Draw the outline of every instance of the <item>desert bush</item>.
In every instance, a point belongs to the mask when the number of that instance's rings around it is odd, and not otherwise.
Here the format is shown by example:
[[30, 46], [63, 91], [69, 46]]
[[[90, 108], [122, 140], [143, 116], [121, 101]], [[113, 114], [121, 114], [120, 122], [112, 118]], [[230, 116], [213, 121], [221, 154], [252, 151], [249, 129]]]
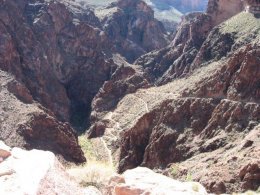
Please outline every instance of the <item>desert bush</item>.
[[71, 177], [72, 176], [81, 186], [85, 187], [90, 186], [94, 186], [100, 189], [105, 186], [111, 176], [115, 174], [115, 170], [113, 166], [111, 166], [111, 164], [102, 163], [97, 161], [91, 161], [89, 162], [88, 162], [84, 165], [80, 167], [71, 168], [68, 170], [67, 171]]

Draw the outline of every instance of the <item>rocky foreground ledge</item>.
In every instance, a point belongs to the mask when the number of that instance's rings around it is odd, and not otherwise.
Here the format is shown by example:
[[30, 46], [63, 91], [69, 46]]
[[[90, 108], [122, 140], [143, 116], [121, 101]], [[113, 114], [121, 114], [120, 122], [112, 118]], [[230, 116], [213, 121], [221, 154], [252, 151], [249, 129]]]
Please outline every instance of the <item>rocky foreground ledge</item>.
[[[98, 189], [93, 186], [84, 187], [77, 182], [76, 178], [73, 178], [60, 163], [52, 152], [39, 150], [34, 150], [28, 151], [18, 148], [10, 148], [0, 141], [0, 194], [9, 195], [17, 194], [22, 195], [52, 195], [56, 194], [69, 195], [142, 195], [171, 195], [175, 194], [182, 195], [206, 195], [208, 194], [205, 188], [198, 182], [181, 182], [157, 173], [147, 168], [141, 167], [125, 171], [122, 175], [115, 174], [109, 178], [104, 188]], [[84, 177], [84, 173], [82, 170], [82, 175], [77, 175], [80, 177]], [[258, 193], [249, 192], [253, 195]]]
[[112, 177], [107, 185], [106, 189], [102, 189], [102, 193], [94, 187], [83, 187], [76, 183], [76, 181], [66, 172], [64, 167], [60, 164], [52, 152], [37, 150], [28, 151], [18, 148], [10, 148], [0, 141], [0, 194], [26, 194], [30, 195], [39, 194], [46, 194], [50, 195], [54, 194], [75, 195], [83, 194], [90, 195], [99, 195], [103, 194], [118, 195], [125, 195], [158, 194], [162, 195], [173, 194], [207, 194], [205, 188], [200, 184], [196, 182], [180, 182], [156, 173], [149, 169], [140, 167], [127, 171], [121, 175], [116, 175]]
[[92, 195], [96, 195], [101, 194], [96, 189], [92, 188], [87, 188], [83, 189], [66, 173], [64, 167], [61, 165], [52, 152], [38, 150], [34, 150], [28, 151], [18, 148], [10, 148], [0, 141], [0, 194], [10, 195], [13, 194], [25, 195], [46, 194], [50, 195], [55, 194], [67, 194], [80, 195], [85, 194]]

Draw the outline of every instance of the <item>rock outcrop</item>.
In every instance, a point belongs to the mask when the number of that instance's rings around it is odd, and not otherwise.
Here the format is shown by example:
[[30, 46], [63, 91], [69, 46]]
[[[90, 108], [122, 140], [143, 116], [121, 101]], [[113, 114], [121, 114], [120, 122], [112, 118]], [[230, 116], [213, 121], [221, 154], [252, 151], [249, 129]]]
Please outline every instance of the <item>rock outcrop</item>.
[[[206, 13], [191, 13], [183, 17], [182, 21], [179, 26], [177, 30], [176, 34], [173, 40], [170, 45], [158, 51], [154, 51], [142, 56], [135, 61], [134, 63], [144, 67], [145, 72], [149, 75], [151, 75], [151, 79], [157, 84], [164, 84], [177, 78], [182, 77], [188, 74], [191, 69], [191, 65], [196, 58], [196, 56], [200, 54], [200, 50], [204, 42], [213, 28], [217, 25], [226, 20], [237, 14], [243, 10], [243, 3], [240, 1], [219, 1], [213, 0], [208, 2], [208, 7]], [[232, 38], [227, 35], [222, 35], [218, 34], [218, 38], [220, 39], [220, 42], [231, 42]], [[232, 45], [232, 43], [227, 43], [228, 46]]]
[[154, 172], [148, 168], [144, 168], [138, 167], [138, 168], [131, 170], [126, 171], [124, 174], [117, 176], [111, 177], [109, 185], [106, 194], [111, 195], [132, 195], [149, 194], [154, 195], [159, 194], [163, 195], [174, 194], [206, 195], [207, 193], [204, 187], [200, 184], [196, 182], [180, 182]]
[[[106, 9], [116, 9], [118, 12], [111, 15], [107, 14], [105, 20], [100, 20], [89, 8], [80, 6], [79, 2], [63, 0], [57, 1], [40, 1], [22, 0], [18, 2], [12, 0], [8, 1], [1, 1], [0, 10], [0, 70], [12, 74], [16, 78], [8, 84], [8, 90], [17, 97], [17, 102], [24, 105], [25, 112], [27, 117], [18, 128], [18, 122], [7, 123], [5, 119], [1, 124], [1, 137], [9, 144], [29, 148], [49, 149], [56, 153], [64, 154], [66, 158], [78, 161], [84, 161], [76, 139], [77, 135], [67, 122], [78, 130], [84, 131], [89, 124], [89, 119], [92, 100], [99, 91], [106, 81], [114, 82], [115, 78], [111, 76], [120, 73], [121, 68], [115, 73], [116, 69], [122, 65], [115, 61], [112, 54], [118, 51], [126, 57], [130, 56], [135, 58], [148, 51], [160, 48], [166, 44], [165, 32], [161, 23], [154, 19], [152, 10], [142, 1], [120, 1]], [[135, 76], [130, 83], [133, 89], [128, 89], [128, 84], [124, 84], [126, 89], [119, 92], [121, 96], [147, 83], [142, 81], [142, 76]], [[3, 109], [2, 113], [9, 116], [16, 108]], [[35, 111], [28, 111], [26, 105], [30, 106], [37, 102], [42, 106], [32, 106]], [[12, 116], [14, 121], [22, 121], [18, 116], [20, 111]], [[15, 125], [15, 129], [5, 128], [5, 124], [9, 126]], [[11, 138], [17, 137], [17, 142], [10, 143]], [[132, 76], [136, 70], [129, 67]], [[111, 100], [101, 100], [106, 103]], [[122, 32], [117, 31], [122, 28]], [[114, 44], [117, 48], [113, 49]], [[147, 38], [154, 41], [146, 40]]]
[[[164, 85], [138, 90], [134, 93], [126, 95], [117, 105], [114, 110], [106, 114], [99, 122], [103, 122], [101, 126], [104, 133], [104, 138], [118, 162], [119, 173], [138, 166], [146, 166], [150, 168], [159, 169], [171, 176], [185, 180], [188, 176], [204, 184], [209, 192], [218, 193], [228, 193], [249, 190], [257, 190], [259, 184], [257, 180], [259, 163], [258, 159], [259, 153], [259, 144], [257, 132], [260, 122], [259, 89], [259, 28], [259, 20], [249, 13], [242, 13], [226, 21], [213, 29], [206, 38], [201, 40], [198, 54], [194, 55], [194, 59], [189, 66], [186, 76], [182, 78], [175, 77], [175, 80]], [[175, 41], [183, 44], [181, 33], [176, 35]], [[192, 38], [196, 41], [201, 34], [194, 33]], [[176, 171], [172, 171], [172, 166], [177, 167]]]
[[144, 74], [143, 69], [138, 66], [134, 66], [129, 64], [120, 58], [117, 58], [117, 63], [121, 65], [114, 73], [109, 81], [106, 81], [95, 97], [92, 102], [91, 123], [93, 124], [88, 131], [89, 137], [93, 137], [102, 136], [104, 133], [104, 128], [107, 120], [102, 120], [104, 116], [110, 112], [111, 110], [115, 109], [118, 103], [125, 95], [133, 93], [137, 90], [141, 88], [146, 88], [150, 86], [150, 81], [148, 76]]
[[[241, 12], [244, 8], [241, 1], [209, 0], [207, 13], [191, 13], [185, 16], [174, 35], [169, 36], [161, 23], [155, 19], [153, 10], [141, 0], [120, 0], [101, 8], [90, 9], [85, 2], [66, 0], [19, 0], [0, 0], [0, 139], [5, 141], [9, 146], [30, 149], [49, 150], [66, 160], [80, 163], [86, 160], [78, 143], [77, 134], [73, 128], [84, 131], [91, 125], [88, 132], [90, 137], [103, 136], [104, 146], [110, 149], [119, 172], [140, 166], [146, 166], [172, 177], [184, 180], [192, 179], [203, 184], [210, 193], [228, 193], [249, 190], [256, 190], [259, 186], [259, 134], [260, 112], [259, 66], [260, 20], [251, 13]], [[41, 159], [45, 170], [38, 173], [42, 176], [37, 178], [36, 185], [30, 188], [25, 183], [20, 189], [25, 192], [52, 194], [56, 184], [52, 177], [57, 173], [59, 178], [67, 178], [62, 172], [51, 169], [58, 164], [53, 154], [39, 152], [48, 159], [48, 166]], [[0, 149], [0, 158], [1, 166], [9, 162], [23, 161], [25, 156], [33, 157], [40, 155], [38, 150], [28, 152], [17, 149]], [[117, 184], [118, 193], [138, 193], [148, 191], [140, 187], [134, 188], [128, 184], [126, 171], [124, 184]], [[12, 170], [3, 171], [5, 177], [16, 179]], [[24, 168], [35, 165], [34, 161]], [[65, 181], [58, 185], [68, 185]], [[189, 193], [195, 191], [191, 186]], [[111, 193], [116, 193], [113, 186]], [[10, 181], [21, 185], [18, 181]], [[167, 40], [172, 36], [171, 43]]]
[[[76, 182], [69, 177], [64, 168], [58, 161], [55, 157], [53, 153], [45, 151], [36, 150], [26, 151], [19, 148], [10, 148], [0, 141], [0, 151], [5, 151], [6, 153], [10, 153], [10, 156], [5, 159], [1, 162], [0, 160], [0, 186], [1, 184], [0, 193], [3, 194], [76, 194], [80, 195], [85, 194], [91, 195], [89, 194], [98, 195], [97, 191], [93, 190], [89, 188], [85, 189], [81, 188]], [[0, 153], [0, 157], [3, 157], [2, 153]]]
[[53, 151], [55, 154], [63, 156], [67, 161], [83, 162], [86, 160], [82, 151], [78, 143], [77, 134], [68, 123], [63, 123], [57, 120], [51, 111], [43, 107], [36, 102], [32, 100], [32, 97], [28, 89], [22, 84], [16, 80], [10, 75], [0, 70], [0, 81], [1, 85], [0, 90], [0, 98], [1, 102], [0, 107], [0, 139], [5, 141], [9, 145], [13, 147], [15, 146], [30, 149], [36, 148]]
[[154, 12], [145, 2], [138, 0], [120, 0], [117, 2], [115, 2], [106, 8], [96, 11], [97, 16], [99, 17], [103, 26], [103, 29], [111, 40], [114, 40], [113, 44], [116, 51], [126, 58], [128, 62], [132, 62], [139, 57], [144, 54], [150, 51], [161, 48], [167, 45], [168, 42], [167, 37], [167, 33], [162, 24], [154, 18]]
[[[14, 1], [1, 1], [0, 10], [1, 21], [0, 24], [0, 41], [1, 39], [0, 66], [1, 70], [14, 74], [19, 81], [23, 81], [30, 91], [33, 97], [55, 113], [60, 119], [64, 120], [69, 118], [69, 102], [65, 90], [55, 76], [55, 73], [52, 68], [52, 63], [47, 60], [48, 56], [34, 31], [30, 25], [30, 18], [25, 14], [30, 14], [30, 8], [32, 12], [39, 11], [42, 4], [28, 6], [28, 1], [23, 0], [18, 2]], [[51, 92], [55, 90], [55, 94]]]
[[190, 65], [195, 58], [201, 46], [206, 38], [212, 27], [211, 24], [211, 18], [207, 14], [201, 13], [193, 13], [184, 17], [181, 23], [178, 28], [174, 39], [170, 45], [158, 51], [154, 51], [142, 56], [135, 61], [135, 64], [143, 66], [145, 72], [150, 76], [152, 81], [159, 84], [165, 83], [170, 81], [176, 78], [184, 75], [188, 73], [190, 68]]

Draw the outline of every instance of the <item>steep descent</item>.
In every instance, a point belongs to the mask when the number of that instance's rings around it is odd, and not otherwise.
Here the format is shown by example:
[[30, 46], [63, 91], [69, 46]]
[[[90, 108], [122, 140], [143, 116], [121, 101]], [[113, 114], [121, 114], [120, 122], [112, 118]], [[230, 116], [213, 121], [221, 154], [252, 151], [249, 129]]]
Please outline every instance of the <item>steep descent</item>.
[[[144, 69], [147, 75], [152, 76], [148, 80], [156, 81], [160, 86], [137, 90], [137, 92], [127, 95], [121, 99], [111, 112], [103, 112], [103, 118], [96, 123], [103, 130], [95, 135], [102, 135], [109, 145], [118, 163], [119, 172], [139, 166], [146, 166], [151, 168], [163, 170], [166, 174], [170, 174], [172, 167], [177, 170], [172, 176], [185, 179], [189, 174], [194, 179], [203, 183], [211, 193], [230, 193], [235, 191], [256, 190], [260, 184], [258, 179], [259, 175], [259, 129], [260, 117], [259, 94], [260, 90], [259, 85], [260, 80], [259, 63], [260, 24], [258, 18], [251, 14], [243, 12], [233, 17], [235, 11], [223, 15], [223, 24], [216, 15], [202, 14], [197, 14], [189, 20], [186, 28], [192, 31], [185, 30], [185, 20], [176, 35], [171, 47], [154, 52], [140, 58], [137, 62], [141, 62], [149, 55], [156, 54], [146, 62], [152, 63], [150, 70]], [[163, 64], [167, 64], [165, 52], [174, 60], [174, 52], [179, 49], [183, 57], [172, 63], [184, 62], [179, 66], [172, 66], [168, 60], [169, 71], [163, 70], [161, 75], [155, 75]], [[189, 62], [184, 55], [191, 55], [189, 49], [193, 47], [198, 48]], [[194, 31], [199, 24], [203, 24], [205, 28], [199, 29], [208, 31], [203, 33]], [[244, 9], [239, 7], [236, 13]], [[213, 28], [215, 22], [220, 24]], [[159, 67], [154, 69], [155, 62]], [[230, 19], [225, 20], [229, 14]]]

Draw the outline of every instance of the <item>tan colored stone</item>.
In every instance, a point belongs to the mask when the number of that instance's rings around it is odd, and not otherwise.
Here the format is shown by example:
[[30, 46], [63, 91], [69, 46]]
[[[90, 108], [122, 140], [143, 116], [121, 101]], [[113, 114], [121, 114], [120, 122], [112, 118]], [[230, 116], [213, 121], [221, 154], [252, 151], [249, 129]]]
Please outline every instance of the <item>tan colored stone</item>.
[[[179, 194], [206, 195], [207, 193], [204, 187], [200, 184], [196, 182], [181, 182], [170, 178], [160, 174], [154, 172], [147, 168], [139, 167], [131, 170], [127, 170], [123, 175], [111, 178], [111, 184], [115, 185], [112, 189], [110, 185], [110, 190], [109, 194], [118, 195], [139, 195], [143, 194], [148, 195], [156, 195], [161, 194], [159, 195]], [[120, 181], [116, 184], [115, 181]]]
[[79, 195], [86, 194], [101, 195], [93, 190], [88, 193], [84, 193], [84, 189], [79, 186], [75, 181], [71, 179], [65, 171], [63, 166], [58, 162], [53, 153], [46, 151], [35, 150], [27, 151], [23, 150], [19, 148], [12, 148], [12, 155], [7, 159], [1, 163], [0, 170], [0, 194], [29, 194], [33, 195], [40, 194], [46, 195], [59, 194], [68, 194]]

